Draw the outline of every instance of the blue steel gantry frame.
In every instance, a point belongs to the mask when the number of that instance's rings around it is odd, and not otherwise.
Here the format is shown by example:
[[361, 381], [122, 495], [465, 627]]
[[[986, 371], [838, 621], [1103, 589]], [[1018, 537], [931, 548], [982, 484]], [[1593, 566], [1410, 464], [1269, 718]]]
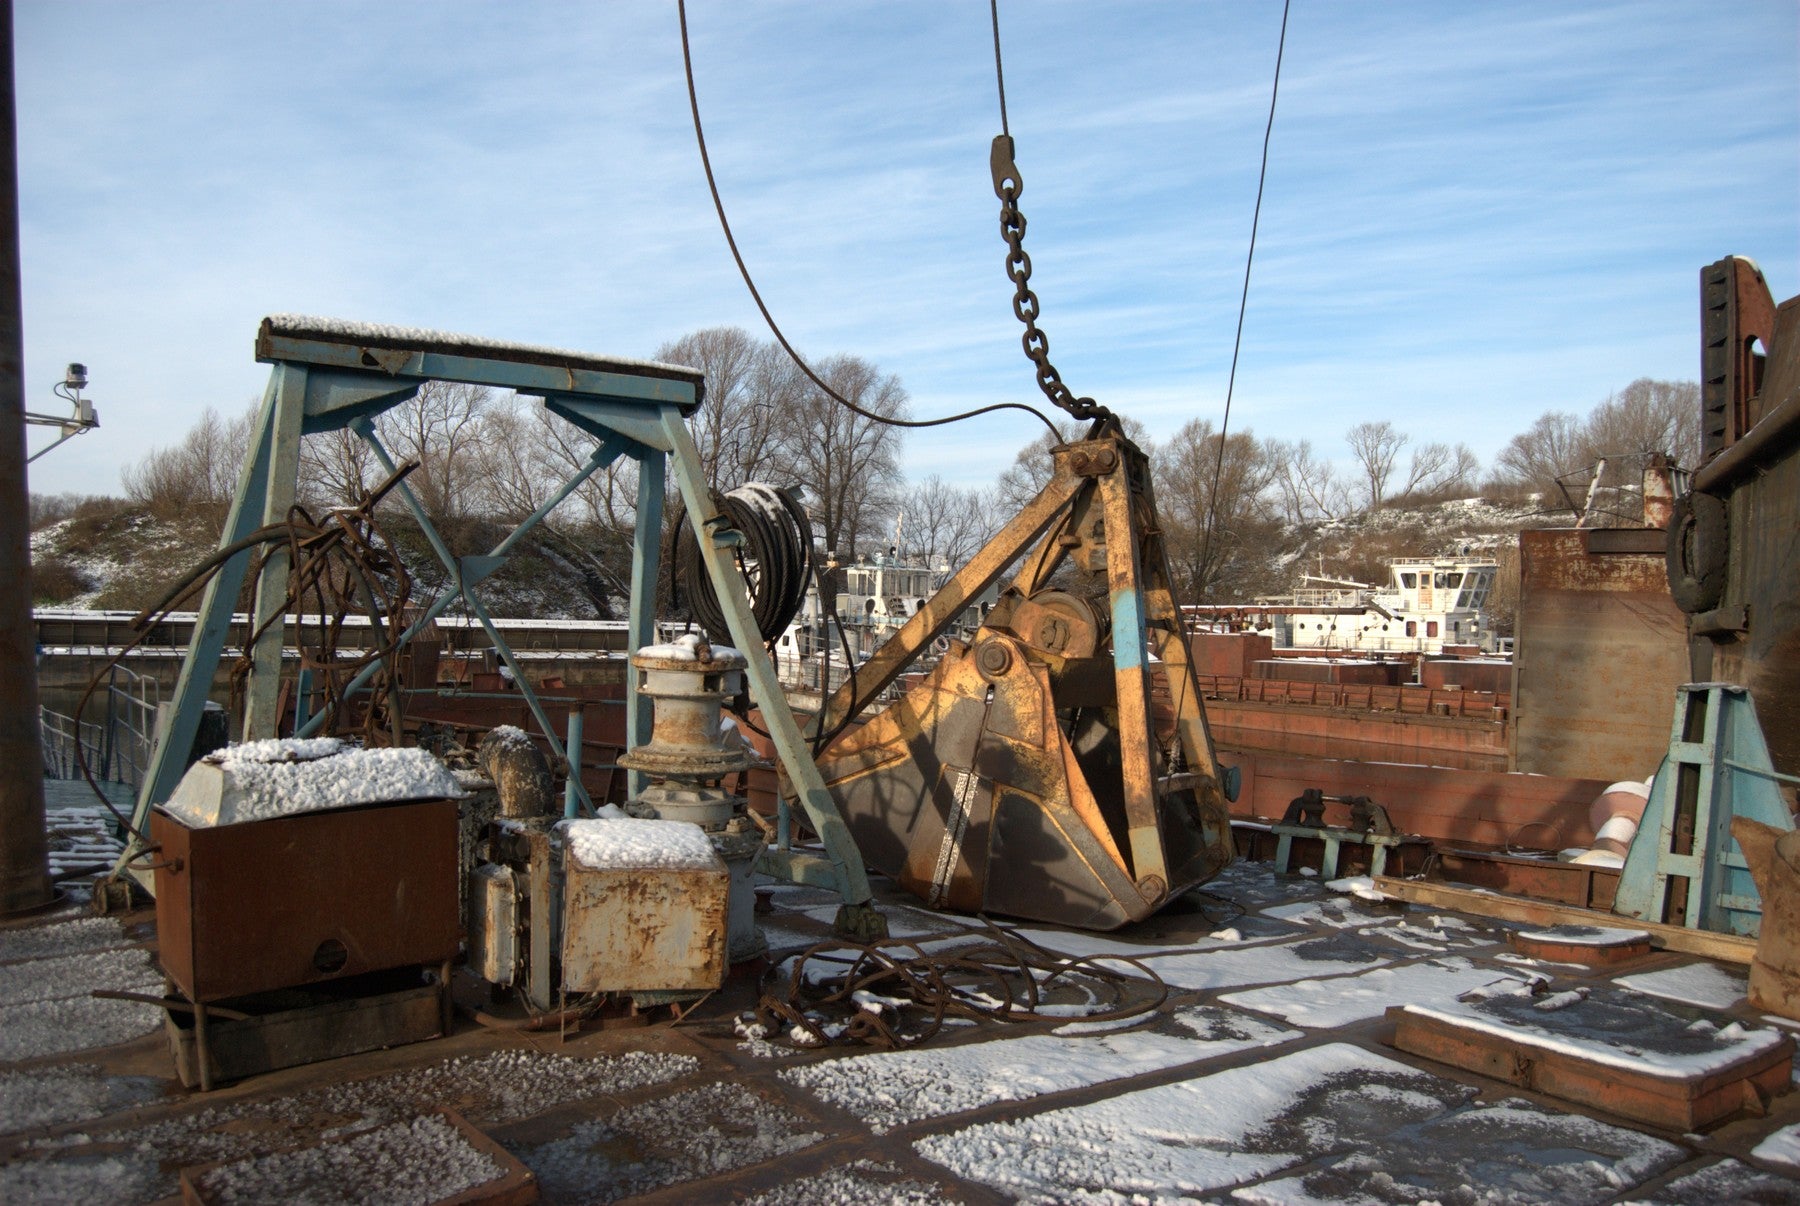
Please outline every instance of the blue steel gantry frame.
[[[256, 359], [273, 367], [219, 547], [230, 546], [265, 524], [283, 521], [295, 499], [301, 436], [348, 427], [362, 437], [390, 473], [394, 463], [373, 432], [372, 419], [435, 380], [505, 388], [542, 399], [548, 410], [597, 440], [591, 456], [550, 499], [486, 556], [454, 557], [404, 481], [397, 489], [450, 574], [450, 584], [401, 637], [406, 641], [459, 598], [482, 624], [559, 757], [565, 751], [509, 647], [494, 627], [474, 588], [499, 568], [523, 535], [593, 474], [624, 455], [638, 462], [639, 476], [629, 627], [633, 649], [653, 642], [666, 469], [670, 465], [734, 642], [746, 657], [750, 693], [763, 712], [783, 770], [824, 850], [824, 857], [788, 847], [788, 803], [781, 799], [780, 846], [765, 852], [762, 868], [780, 877], [837, 890], [849, 910], [867, 907], [871, 895], [862, 859], [817, 771], [756, 628], [742, 580], [729, 551], [744, 539], [714, 507], [685, 419], [703, 400], [704, 378], [695, 370], [438, 333], [288, 316], [265, 318], [256, 342]], [[209, 582], [173, 697], [168, 725], [156, 743], [131, 821], [142, 834], [150, 808], [168, 798], [183, 774], [250, 560], [248, 549], [227, 560]], [[242, 734], [246, 741], [274, 737], [284, 625], [274, 622], [251, 650]], [[288, 568], [286, 546], [274, 545], [257, 579], [253, 632], [286, 598]], [[627, 742], [633, 748], [651, 738], [651, 708], [627, 675]], [[150, 886], [137, 864], [142, 842], [131, 842], [117, 867]], [[375, 673], [369, 666], [350, 685], [354, 691]], [[315, 732], [323, 717], [313, 717], [301, 733]], [[632, 773], [631, 792], [642, 790], [641, 775]]]

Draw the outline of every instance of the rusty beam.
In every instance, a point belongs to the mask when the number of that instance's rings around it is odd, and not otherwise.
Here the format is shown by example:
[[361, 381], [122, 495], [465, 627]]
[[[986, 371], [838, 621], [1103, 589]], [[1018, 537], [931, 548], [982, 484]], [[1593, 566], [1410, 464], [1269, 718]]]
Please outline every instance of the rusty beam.
[[1449, 885], [1381, 876], [1375, 878], [1375, 888], [1388, 895], [1427, 907], [1452, 909], [1484, 917], [1546, 926], [1562, 924], [1623, 927], [1649, 932], [1653, 947], [1746, 965], [1756, 956], [1757, 940], [1740, 936], [1622, 918], [1608, 912], [1556, 904]]

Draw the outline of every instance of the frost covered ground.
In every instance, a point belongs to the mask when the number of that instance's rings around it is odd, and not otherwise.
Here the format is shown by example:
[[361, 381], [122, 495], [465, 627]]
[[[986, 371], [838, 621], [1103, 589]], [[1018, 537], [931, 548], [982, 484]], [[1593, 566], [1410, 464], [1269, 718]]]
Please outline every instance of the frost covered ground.
[[[1062, 992], [1051, 1015], [1007, 1024], [954, 1019], [924, 1045], [896, 1051], [848, 1044], [801, 1048], [739, 1019], [758, 1002], [757, 979], [735, 980], [681, 1024], [578, 1034], [489, 1030], [464, 1020], [451, 1038], [267, 1075], [203, 1095], [178, 1087], [155, 1008], [87, 996], [93, 986], [160, 991], [146, 919], [77, 917], [0, 928], [0, 1201], [140, 1203], [170, 1199], [182, 1169], [208, 1170], [214, 1200], [427, 1201], [482, 1182], [486, 1159], [431, 1120], [452, 1109], [535, 1174], [546, 1203], [739, 1201], [774, 1206], [963, 1202], [1389, 1204], [1800, 1202], [1800, 1093], [1687, 1136], [1626, 1123], [1596, 1103], [1565, 1102], [1396, 1051], [1385, 1010], [1396, 1005], [1469, 1019], [1541, 1042], [1600, 1044], [1609, 1060], [1707, 1068], [1729, 1051], [1781, 1041], [1743, 997], [1743, 970], [1661, 953], [1607, 969], [1529, 960], [1509, 950], [1506, 927], [1479, 918], [1367, 899], [1347, 888], [1240, 863], [1181, 908], [1107, 935], [1020, 926], [1020, 936], [1042, 948], [1102, 961], [1154, 1006], [1158, 975], [1167, 993], [1149, 1013], [1084, 1022], [1098, 995]], [[838, 902], [828, 891], [771, 885], [759, 921], [782, 957], [827, 938]], [[994, 936], [978, 919], [931, 913], [883, 886], [892, 931], [928, 950], [960, 955]]]

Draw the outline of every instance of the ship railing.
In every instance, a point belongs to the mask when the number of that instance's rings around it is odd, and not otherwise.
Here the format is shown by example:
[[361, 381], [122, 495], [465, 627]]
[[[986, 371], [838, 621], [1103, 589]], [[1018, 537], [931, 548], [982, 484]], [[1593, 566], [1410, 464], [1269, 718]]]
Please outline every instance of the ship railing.
[[1505, 720], [1511, 711], [1510, 694], [1412, 685], [1341, 684], [1204, 675], [1198, 676], [1202, 694], [1207, 698], [1240, 702], [1290, 704], [1425, 716], [1462, 717], [1487, 720]]
[[99, 719], [89, 722], [40, 706], [40, 742], [43, 770], [46, 778], [71, 779], [82, 777], [83, 766], [98, 781], [122, 784], [135, 790], [141, 786], [151, 753], [161, 686], [156, 680], [116, 665], [110, 672], [106, 686], [96, 697], [105, 703]]

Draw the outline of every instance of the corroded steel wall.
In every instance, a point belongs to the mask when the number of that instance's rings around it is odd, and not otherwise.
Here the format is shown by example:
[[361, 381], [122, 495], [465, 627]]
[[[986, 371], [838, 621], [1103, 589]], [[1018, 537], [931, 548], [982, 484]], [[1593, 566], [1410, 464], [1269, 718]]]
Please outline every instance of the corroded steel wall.
[[1667, 750], [1677, 685], [1689, 680], [1685, 618], [1670, 596], [1664, 563], [1664, 532], [1652, 529], [1564, 529], [1521, 532], [1521, 579], [1515, 663], [1513, 767], [1521, 772], [1616, 781], [1651, 777]]
[[1725, 496], [1727, 519], [1724, 592], [1714, 615], [1728, 618], [1728, 623], [1703, 623], [1710, 617], [1696, 616], [1693, 658], [1694, 679], [1734, 682], [1749, 687], [1777, 772], [1800, 775], [1800, 420], [1800, 300], [1798, 296], [1782, 304], [1776, 312], [1774, 337], [1757, 392], [1744, 408], [1755, 421], [1733, 447], [1729, 446], [1696, 474], [1695, 486]]

